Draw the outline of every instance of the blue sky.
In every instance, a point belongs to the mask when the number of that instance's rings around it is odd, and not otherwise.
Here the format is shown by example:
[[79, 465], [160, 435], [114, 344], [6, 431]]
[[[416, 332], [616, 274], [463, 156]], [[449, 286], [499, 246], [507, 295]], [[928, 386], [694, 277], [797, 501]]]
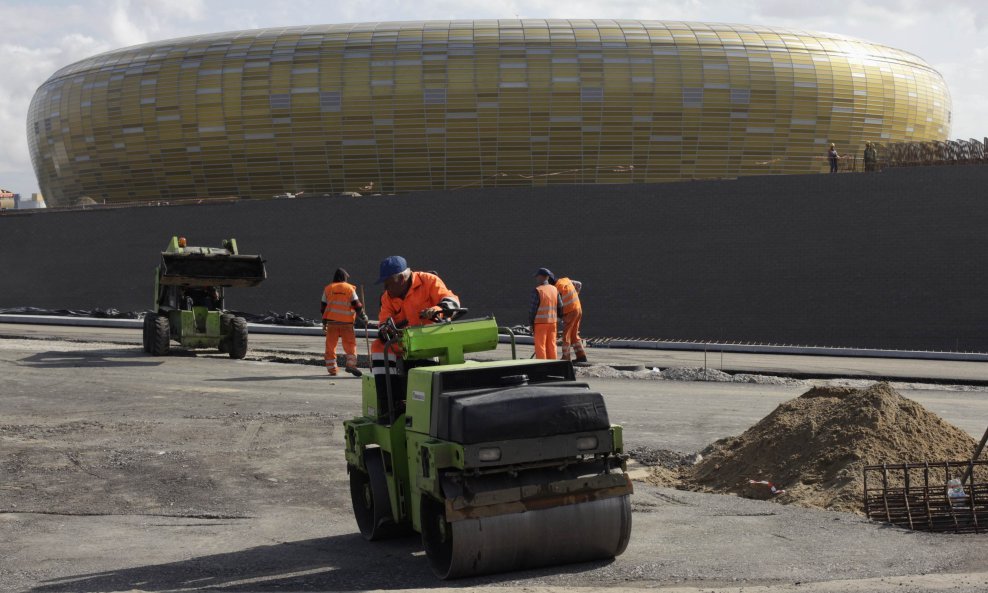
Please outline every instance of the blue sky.
[[26, 145], [26, 114], [33, 92], [60, 67], [104, 51], [147, 42], [204, 33], [275, 26], [393, 20], [510, 18], [617, 18], [708, 21], [781, 26], [848, 35], [910, 51], [925, 59], [945, 77], [953, 100], [952, 138], [988, 137], [988, 3], [984, 0], [867, 0], [650, 0], [646, 1], [552, 0], [332, 0], [328, 1], [214, 0], [0, 0], [0, 22], [5, 23], [5, 35], [0, 45], [0, 186], [24, 194], [38, 191]]

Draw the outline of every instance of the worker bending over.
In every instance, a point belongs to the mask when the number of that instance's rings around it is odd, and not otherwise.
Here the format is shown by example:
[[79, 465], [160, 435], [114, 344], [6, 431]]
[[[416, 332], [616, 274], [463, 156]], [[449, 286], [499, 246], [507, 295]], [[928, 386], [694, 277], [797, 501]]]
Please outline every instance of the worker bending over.
[[587, 358], [579, 333], [579, 329], [582, 319], [582, 307], [579, 294], [582, 288], [582, 283], [567, 277], [553, 278], [550, 274], [549, 282], [556, 287], [562, 302], [562, 313], [564, 324], [564, 330], [562, 342], [562, 360], [570, 360], [572, 351], [575, 356], [575, 363], [587, 363]]
[[535, 274], [537, 284], [532, 294], [529, 316], [529, 320], [533, 333], [536, 359], [557, 359], [556, 337], [558, 320], [562, 315], [562, 300], [558, 291], [549, 281], [555, 276], [546, 268], [540, 268]]
[[345, 370], [352, 375], [359, 377], [363, 374], [357, 369], [356, 344], [354, 322], [358, 316], [366, 328], [369, 321], [362, 303], [358, 299], [355, 286], [347, 282], [349, 275], [343, 268], [338, 268], [334, 275], [333, 282], [324, 288], [321, 305], [323, 330], [326, 338], [325, 347], [325, 365], [330, 376], [337, 376], [336, 348], [338, 341], [342, 339], [346, 359]]
[[[378, 340], [374, 341], [371, 348], [372, 367], [379, 394], [385, 393], [384, 380], [386, 372], [393, 375], [399, 373], [404, 374], [404, 370], [397, 367], [401, 354], [397, 344], [393, 344], [389, 356], [385, 357], [385, 342], [398, 336], [387, 333], [388, 319], [392, 320], [396, 329], [400, 331], [405, 328], [430, 324], [440, 320], [444, 313], [460, 307], [459, 297], [452, 292], [436, 274], [411, 270], [402, 256], [389, 256], [380, 262], [378, 285], [383, 283], [384, 290], [381, 296], [379, 318], [381, 330]], [[392, 389], [393, 393], [402, 393], [402, 390]]]

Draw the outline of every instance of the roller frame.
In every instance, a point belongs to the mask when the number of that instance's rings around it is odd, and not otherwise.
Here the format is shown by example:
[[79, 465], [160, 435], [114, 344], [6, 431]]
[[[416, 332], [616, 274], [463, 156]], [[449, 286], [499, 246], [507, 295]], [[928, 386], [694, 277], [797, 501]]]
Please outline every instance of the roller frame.
[[[410, 369], [400, 415], [382, 415], [374, 377], [363, 377], [362, 416], [344, 422], [345, 454], [351, 476], [364, 477], [370, 489], [377, 483], [376, 511], [389, 507], [392, 529], [366, 529], [366, 516], [361, 531], [367, 540], [418, 530], [435, 575], [445, 579], [576, 562], [611, 559], [626, 549], [631, 533], [630, 495], [634, 489], [626, 472], [622, 427], [616, 426], [468, 444], [446, 440], [433, 433], [432, 397], [434, 393], [433, 373], [456, 373], [462, 390], [463, 378], [477, 368], [481, 382], [497, 367], [512, 375], [531, 367], [537, 381], [565, 381], [557, 361], [501, 361], [487, 363], [459, 362]], [[497, 328], [493, 318], [443, 331], [468, 343], [467, 347], [454, 340], [458, 352], [484, 340], [485, 324]], [[417, 350], [433, 352], [442, 343], [435, 328], [419, 337], [407, 328], [404, 339], [420, 338]], [[480, 455], [483, 449], [498, 447], [499, 457], [491, 462]], [[584, 449], [580, 442], [595, 437], [594, 445]], [[374, 473], [385, 476], [384, 483], [371, 481]], [[383, 511], [373, 516], [375, 526], [383, 516]], [[360, 499], [354, 495], [355, 514]], [[567, 379], [573, 381], [571, 366]]]

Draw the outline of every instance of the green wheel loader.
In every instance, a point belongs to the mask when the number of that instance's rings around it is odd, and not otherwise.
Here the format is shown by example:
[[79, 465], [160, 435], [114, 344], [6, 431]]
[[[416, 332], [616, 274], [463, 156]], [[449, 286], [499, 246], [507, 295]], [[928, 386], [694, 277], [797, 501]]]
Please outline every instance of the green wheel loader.
[[487, 362], [465, 361], [463, 354], [495, 349], [500, 331], [493, 317], [407, 328], [391, 343], [401, 346], [395, 374], [386, 363], [382, 374], [362, 378], [362, 416], [344, 422], [346, 454], [354, 516], [364, 538], [370, 541], [418, 531], [434, 574], [444, 579], [615, 557], [624, 551], [630, 538], [632, 485], [627, 474], [621, 427], [610, 424], [602, 395], [576, 379], [569, 361], [516, 359], [512, 343], [512, 359]]
[[143, 351], [158, 356], [169, 354], [172, 340], [186, 348], [215, 348], [235, 359], [242, 359], [246, 355], [248, 344], [247, 321], [229, 313], [224, 309], [226, 288], [255, 286], [266, 278], [264, 260], [258, 255], [241, 255], [235, 239], [224, 240], [221, 247], [188, 247], [184, 238], [173, 236], [165, 251], [161, 253], [161, 262], [155, 269], [154, 301], [152, 310], [146, 312], [143, 325]]

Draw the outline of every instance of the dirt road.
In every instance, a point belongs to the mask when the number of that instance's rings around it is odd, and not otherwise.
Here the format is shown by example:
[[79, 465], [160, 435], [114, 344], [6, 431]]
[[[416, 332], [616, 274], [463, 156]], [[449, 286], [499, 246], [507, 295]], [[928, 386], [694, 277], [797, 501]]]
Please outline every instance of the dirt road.
[[[346, 377], [330, 379], [316, 366], [231, 360], [217, 355], [147, 357], [135, 346], [0, 338], [0, 591], [223, 591], [427, 589], [444, 587], [431, 574], [416, 538], [370, 544], [361, 539], [352, 520], [340, 431], [340, 422], [358, 411], [359, 381]], [[988, 542], [984, 536], [951, 536], [910, 533], [869, 523], [852, 515], [785, 507], [771, 503], [635, 485], [633, 542], [617, 560], [456, 581], [449, 586], [557, 592], [582, 587], [619, 591], [671, 587], [681, 590], [789, 590], [920, 591], [982, 591], [987, 580]], [[692, 451], [716, 438], [738, 433], [799, 391], [800, 387], [601, 379], [592, 382], [607, 395], [613, 420], [626, 423], [627, 444]], [[926, 405], [971, 432], [982, 430], [988, 415], [988, 399], [983, 391], [931, 391], [915, 394]], [[836, 578], [851, 582], [827, 588]]]

